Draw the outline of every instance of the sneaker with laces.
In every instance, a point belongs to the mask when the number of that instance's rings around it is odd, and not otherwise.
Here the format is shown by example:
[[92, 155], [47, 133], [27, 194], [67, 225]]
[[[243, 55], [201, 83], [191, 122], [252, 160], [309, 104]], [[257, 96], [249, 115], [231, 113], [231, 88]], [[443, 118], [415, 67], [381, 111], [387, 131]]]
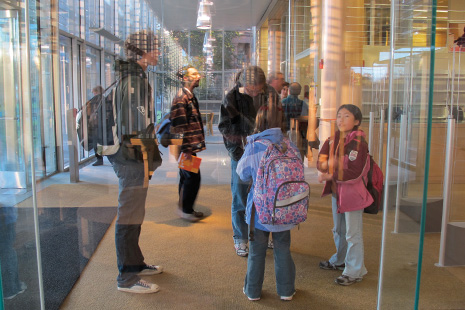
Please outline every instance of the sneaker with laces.
[[17, 292], [9, 296], [4, 297], [5, 300], [10, 300], [14, 298], [18, 295], [22, 293], [27, 289], [27, 285], [23, 282], [20, 282], [20, 290]]
[[249, 251], [246, 243], [238, 243], [234, 245], [236, 246], [235, 247], [236, 253], [238, 256], [245, 257], [247, 256]]
[[347, 286], [351, 285], [358, 282], [362, 281], [362, 278], [352, 278], [346, 275], [341, 275], [335, 279], [335, 282], [340, 285]]
[[118, 290], [126, 292], [135, 293], [147, 294], [148, 293], [154, 293], [159, 291], [159, 286], [153, 283], [148, 282], [143, 280], [139, 280], [139, 281], [129, 287], [119, 287], [118, 285]]
[[321, 261], [319, 264], [319, 268], [326, 270], [339, 270], [343, 271], [345, 268], [345, 264], [337, 265], [335, 265], [331, 263], [328, 261]]
[[296, 292], [294, 290], [294, 293], [292, 295], [288, 296], [280, 296], [280, 299], [284, 301], [291, 301]]
[[163, 272], [163, 267], [161, 266], [152, 265], [148, 265], [146, 264], [138, 274], [139, 275], [152, 275], [159, 274]]
[[256, 301], [260, 300], [260, 297], [256, 298], [254, 298], [248, 297], [246, 293], [245, 294], [245, 289], [243, 286], [243, 291], [244, 295], [246, 295], [249, 301]]

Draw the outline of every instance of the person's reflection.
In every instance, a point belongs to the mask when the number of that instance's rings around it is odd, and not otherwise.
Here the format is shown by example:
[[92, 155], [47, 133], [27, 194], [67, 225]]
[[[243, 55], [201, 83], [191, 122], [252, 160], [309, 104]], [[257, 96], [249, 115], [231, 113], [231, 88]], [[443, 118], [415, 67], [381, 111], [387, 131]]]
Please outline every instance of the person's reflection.
[[[92, 89], [92, 92], [94, 96], [91, 100], [90, 109], [91, 107], [91, 113], [86, 114], [90, 116], [88, 121], [90, 125], [91, 124], [95, 122], [97, 122], [97, 109], [101, 101], [101, 100], [104, 90], [102, 86], [98, 85]], [[93, 147], [96, 159], [96, 162], [93, 163], [92, 166], [98, 166], [103, 165], [103, 156], [99, 155], [97, 152], [97, 132], [90, 132], [90, 130], [89, 129], [88, 134], [89, 136], [93, 135], [92, 143], [94, 144]], [[90, 128], [95, 128], [98, 126], [87, 126]]]
[[16, 250], [14, 249], [14, 245], [16, 237], [16, 224], [18, 215], [16, 207], [5, 206], [0, 203], [0, 261], [3, 290], [3, 297], [7, 300], [12, 299], [23, 292], [28, 288], [24, 282], [19, 281], [18, 268], [18, 262]]
[[221, 106], [220, 115], [220, 121], [218, 127], [223, 136], [224, 143], [231, 159], [231, 182], [232, 202], [231, 206], [233, 237], [236, 254], [244, 257], [248, 255], [248, 226], [245, 220], [245, 214], [247, 195], [248, 183], [241, 181], [236, 171], [238, 162], [244, 151], [247, 136], [253, 133], [257, 111], [262, 105], [271, 104], [281, 105], [278, 94], [275, 89], [266, 83], [266, 78], [262, 69], [256, 66], [249, 66], [239, 73], [236, 79], [236, 86], [228, 92]]

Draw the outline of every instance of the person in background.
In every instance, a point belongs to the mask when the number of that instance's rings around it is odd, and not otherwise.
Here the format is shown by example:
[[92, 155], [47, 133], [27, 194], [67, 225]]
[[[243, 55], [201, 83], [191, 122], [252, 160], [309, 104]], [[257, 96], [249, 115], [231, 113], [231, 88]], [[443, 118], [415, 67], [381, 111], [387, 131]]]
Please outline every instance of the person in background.
[[154, 293], [160, 290], [158, 285], [141, 279], [141, 275], [152, 275], [161, 273], [164, 269], [160, 266], [146, 264], [141, 250], [139, 246], [139, 239], [145, 214], [145, 206], [148, 188], [143, 186], [145, 173], [142, 153], [138, 147], [131, 144], [130, 139], [138, 134], [145, 132], [150, 123], [153, 109], [152, 90], [145, 72], [149, 66], [156, 66], [159, 56], [157, 36], [150, 30], [142, 30], [129, 35], [124, 43], [124, 51], [128, 61], [117, 60], [115, 64], [115, 71], [120, 81], [115, 91], [115, 105], [120, 108], [117, 120], [117, 125], [120, 147], [114, 155], [107, 156], [119, 180], [118, 208], [115, 229], [115, 239], [117, 262], [119, 273], [117, 279], [117, 290], [133, 293]]
[[[181, 153], [186, 154], [188, 159], [205, 149], [205, 137], [202, 120], [199, 108], [199, 104], [193, 92], [196, 87], [198, 87], [201, 76], [195, 67], [185, 67], [178, 72], [178, 77], [182, 82], [182, 88], [179, 92], [176, 98], [173, 99], [170, 115], [171, 125], [171, 133], [176, 134], [181, 134], [183, 137], [181, 149]], [[178, 215], [186, 221], [195, 222], [201, 219], [204, 215], [201, 211], [194, 211], [193, 207], [200, 188], [201, 179], [200, 168], [197, 174], [183, 169], [179, 169], [180, 178], [178, 192], [179, 190], [179, 202]]]
[[464, 34], [458, 38], [459, 39], [454, 40], [454, 44], [455, 42], [458, 46], [463, 47], [465, 46], [465, 26], [464, 29]]
[[287, 82], [285, 82], [281, 91], [280, 97], [281, 95], [281, 100], [282, 100], [288, 97], [289, 93], [289, 88], [290, 84]]
[[[95, 102], [95, 104], [90, 104], [92, 105], [92, 109], [96, 109], [100, 102], [103, 94], [104, 90], [102, 86], [98, 85], [92, 89], [93, 96], [91, 103]], [[97, 143], [94, 143], [94, 153], [96, 158], [96, 162], [93, 163], [92, 166], [99, 166], [103, 165], [103, 156], [102, 156], [97, 153]], [[96, 118], [97, 113], [93, 113], [91, 117], [95, 117]], [[96, 139], [93, 140], [96, 141]], [[90, 134], [92, 133], [87, 133]]]
[[332, 209], [334, 226], [332, 230], [336, 247], [336, 253], [327, 261], [320, 261], [319, 268], [326, 270], [343, 270], [342, 275], [336, 278], [335, 282], [340, 285], [347, 286], [362, 281], [363, 277], [367, 272], [364, 263], [364, 249], [362, 232], [363, 228], [363, 214], [364, 208], [372, 204], [373, 200], [365, 185], [366, 180], [370, 165], [368, 154], [368, 145], [365, 139], [365, 133], [359, 129], [362, 119], [362, 113], [357, 106], [350, 104], [343, 104], [337, 111], [337, 130], [334, 137], [327, 138], [318, 155], [317, 169], [322, 173], [318, 176], [320, 183], [326, 181], [322, 196], [332, 194]]
[[[250, 301], [256, 301], [260, 299], [263, 285], [265, 269], [266, 250], [269, 242], [270, 232], [273, 238], [274, 248], [274, 262], [277, 292], [281, 300], [290, 301], [295, 293], [295, 277], [296, 273], [295, 266], [290, 250], [291, 237], [290, 230], [296, 225], [273, 225], [261, 224], [258, 220], [258, 216], [252, 216], [253, 209], [254, 189], [261, 159], [268, 146], [260, 141], [267, 140], [275, 144], [281, 144], [287, 138], [283, 136], [282, 127], [282, 109], [275, 106], [261, 106], [256, 117], [254, 134], [248, 137], [245, 151], [237, 166], [237, 172], [241, 179], [246, 182], [253, 182], [247, 198], [246, 220], [249, 225], [254, 217], [254, 240], [250, 242], [250, 250], [247, 265], [247, 271], [243, 291]], [[290, 147], [294, 148], [294, 153], [298, 154], [299, 152], [293, 143], [289, 143]]]
[[290, 83], [289, 91], [290, 95], [286, 98], [281, 101], [283, 106], [285, 119], [287, 123], [287, 128], [290, 129], [290, 119], [298, 117], [301, 115], [303, 106], [305, 105], [304, 101], [298, 98], [301, 92], [302, 88], [300, 84], [296, 82]]
[[274, 72], [274, 71], [269, 73], [267, 81], [268, 84], [275, 89], [278, 94], [281, 94], [285, 81], [283, 73], [278, 71], [279, 72]]
[[244, 257], [248, 255], [248, 226], [245, 220], [245, 214], [247, 197], [248, 183], [242, 181], [236, 171], [237, 165], [244, 151], [246, 143], [246, 137], [254, 132], [256, 114], [260, 107], [271, 102], [276, 105], [280, 105], [279, 96], [277, 92], [270, 86], [266, 84], [266, 78], [262, 68], [255, 66], [249, 66], [241, 71], [236, 78], [236, 86], [228, 92], [221, 106], [220, 115], [220, 119], [218, 127], [223, 136], [224, 143], [231, 160], [231, 184], [232, 200], [231, 209], [233, 236], [235, 250], [237, 255]]

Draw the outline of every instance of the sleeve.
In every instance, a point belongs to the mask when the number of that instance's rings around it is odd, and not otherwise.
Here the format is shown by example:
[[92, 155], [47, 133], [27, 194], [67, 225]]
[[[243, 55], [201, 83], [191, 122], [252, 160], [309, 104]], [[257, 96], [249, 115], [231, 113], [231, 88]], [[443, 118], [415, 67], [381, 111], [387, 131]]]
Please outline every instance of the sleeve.
[[188, 123], [186, 110], [184, 102], [183, 97], [179, 96], [174, 99], [173, 100], [170, 112], [171, 127], [170, 129], [171, 133], [180, 134], [184, 133], [184, 132], [187, 128]]
[[342, 162], [343, 167], [342, 171], [343, 175], [339, 177], [339, 173], [341, 170], [335, 168], [334, 179], [339, 181], [348, 181], [356, 179], [361, 175], [365, 166], [368, 154], [368, 146], [362, 137], [357, 137], [347, 144], [344, 149], [344, 156]]
[[226, 140], [235, 144], [240, 145], [242, 142], [242, 136], [235, 133], [234, 127], [240, 123], [240, 113], [234, 105], [231, 98], [225, 98], [220, 110], [220, 120], [218, 126], [219, 131], [220, 131], [224, 138]]
[[254, 179], [258, 170], [261, 158], [266, 150], [266, 146], [264, 144], [257, 142], [253, 143], [249, 143], [246, 147], [244, 153], [238, 163], [236, 170], [236, 172], [239, 176], [241, 180], [245, 182], [249, 182]]

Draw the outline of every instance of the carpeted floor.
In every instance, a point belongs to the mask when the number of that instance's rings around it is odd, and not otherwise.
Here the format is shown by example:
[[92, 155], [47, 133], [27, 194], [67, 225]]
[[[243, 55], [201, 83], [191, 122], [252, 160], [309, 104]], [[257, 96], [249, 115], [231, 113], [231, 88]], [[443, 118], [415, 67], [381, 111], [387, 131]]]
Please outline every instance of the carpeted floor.
[[[160, 293], [144, 295], [125, 293], [116, 290], [116, 257], [114, 247], [114, 223], [108, 230], [61, 309], [261, 309], [269, 308], [292, 309], [376, 309], [382, 224], [382, 214], [364, 216], [365, 263], [369, 272], [362, 282], [349, 287], [338, 286], [332, 281], [341, 273], [337, 271], [325, 271], [318, 268], [319, 261], [330, 257], [334, 250], [331, 231], [332, 221], [329, 197], [320, 198], [321, 185], [313, 185], [308, 220], [293, 231], [291, 248], [297, 271], [296, 287], [297, 293], [292, 302], [281, 302], [276, 294], [272, 250], [268, 251], [262, 298], [259, 302], [251, 302], [242, 294], [242, 289], [246, 267], [246, 259], [236, 256], [233, 246], [230, 218], [231, 187], [224, 185], [205, 185], [201, 188], [196, 207], [208, 215], [205, 219], [195, 224], [184, 222], [175, 215], [177, 196], [177, 186], [152, 185], [149, 190], [146, 215], [140, 242], [147, 263], [164, 265], [165, 273], [145, 278], [158, 284], [161, 288]], [[387, 290], [382, 299], [383, 309], [413, 309], [418, 249], [418, 234], [389, 234], [388, 239], [386, 249], [385, 286]], [[426, 235], [420, 309], [465, 309], [464, 279], [464, 268], [438, 268], [433, 265], [437, 258], [437, 234]], [[102, 201], [117, 192], [112, 189], [101, 196]]]

